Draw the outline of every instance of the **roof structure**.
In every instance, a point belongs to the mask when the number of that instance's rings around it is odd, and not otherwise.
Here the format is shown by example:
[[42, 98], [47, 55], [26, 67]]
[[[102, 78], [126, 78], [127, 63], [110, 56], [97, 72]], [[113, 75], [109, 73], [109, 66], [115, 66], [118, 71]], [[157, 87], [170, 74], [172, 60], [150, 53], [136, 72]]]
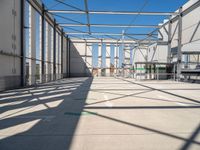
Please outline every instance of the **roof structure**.
[[[140, 2], [132, 1], [133, 2], [128, 1], [124, 1], [123, 5], [129, 5], [138, 4], [134, 11], [130, 10], [123, 10], [119, 7], [110, 6], [109, 3], [109, 9], [105, 10], [103, 6], [97, 7], [102, 9], [96, 11], [92, 4], [90, 5], [88, 4], [93, 3], [89, 0], [80, 0], [76, 1], [76, 3], [69, 0], [50, 0], [52, 1], [43, 0], [43, 2], [47, 8], [47, 12], [52, 15], [57, 19], [59, 25], [64, 28], [65, 34], [69, 36], [73, 40], [89, 40], [93, 39], [96, 40], [100, 40], [129, 41], [138, 43], [146, 40], [154, 42], [159, 40], [157, 34], [158, 36], [158, 30], [163, 26], [158, 24], [165, 18], [169, 18], [169, 17], [178, 15], [178, 13], [173, 11], [160, 11], [158, 8], [158, 11], [145, 10], [144, 8], [148, 5], [149, 0], [144, 0]], [[113, 4], [118, 2], [111, 0], [109, 2], [113, 2]], [[142, 18], [139, 20], [146, 20], [144, 21], [139, 21], [138, 18]], [[98, 22], [95, 18], [100, 18]], [[146, 23], [149, 19], [151, 23]], [[105, 2], [105, 6], [108, 3]], [[122, 21], [124, 23], [118, 23]]]

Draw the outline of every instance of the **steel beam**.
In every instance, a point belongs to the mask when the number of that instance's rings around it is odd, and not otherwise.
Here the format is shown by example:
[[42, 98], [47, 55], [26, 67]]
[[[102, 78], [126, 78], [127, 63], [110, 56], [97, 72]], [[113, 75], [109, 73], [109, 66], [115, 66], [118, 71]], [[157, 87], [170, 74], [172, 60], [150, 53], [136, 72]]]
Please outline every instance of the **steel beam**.
[[89, 12], [88, 8], [88, 4], [87, 0], [84, 0], [85, 7], [85, 11], [87, 18], [87, 23], [89, 35], [91, 33], [90, 24]]
[[[122, 33], [111, 33], [97, 32], [92, 32], [91, 35], [105, 35], [118, 36], [122, 36]], [[90, 33], [86, 32], [65, 32], [66, 35], [87, 35]], [[124, 33], [125, 37], [126, 35], [135, 36], [146, 36], [149, 34], [145, 34], [141, 33], [142, 34], [138, 33], [140, 34], [128, 33]], [[157, 36], [157, 34], [152, 34], [153, 36]]]
[[[126, 27], [131, 28], [158, 28], [161, 26], [157, 25], [130, 25], [116, 24], [90, 24], [90, 26], [95, 27], [108, 27], [123, 28], [128, 28]], [[86, 27], [89, 25], [87, 24], [70, 24], [60, 23], [58, 24], [62, 27]]]
[[[181, 12], [182, 16], [184, 16], [191, 12], [193, 10], [200, 6], [200, 1], [198, 1], [191, 6], [185, 10], [183, 12], [182, 10], [182, 14]], [[155, 29], [154, 31], [150, 32], [148, 36], [145, 38], [139, 41], [142, 42], [144, 40], [146, 40], [149, 36], [157, 31], [161, 28], [168, 24], [170, 22], [168, 21], [166, 22], [160, 26], [160, 27]], [[173, 23], [179, 19], [179, 16], [176, 12], [175, 16], [172, 17], [170, 21]], [[171, 38], [172, 40], [173, 38], [173, 34]], [[177, 26], [176, 27], [177, 29]]]
[[79, 8], [70, 4], [65, 3], [63, 0], [54, 0], [68, 7], [72, 7], [70, 8], [80, 11], [81, 11], [83, 10]]
[[[175, 12], [145, 12], [129, 11], [90, 11], [87, 13], [92, 14], [96, 14], [111, 15], [149, 15], [158, 16], [156, 15], [161, 16], [166, 16], [178, 14]], [[84, 11], [70, 10], [48, 10], [48, 12], [53, 13], [57, 13], [72, 14], [85, 14], [85, 12]]]
[[[72, 38], [72, 42], [75, 43], [85, 43], [85, 41], [83, 40], [79, 41], [81, 40], [73, 40]], [[116, 43], [113, 39], [113, 41], [104, 41], [103, 43], [113, 44], [117, 44]], [[124, 44], [136, 44], [136, 42], [130, 41], [125, 41]], [[88, 41], [86, 42], [90, 44], [95, 43], [99, 43], [102, 41]], [[142, 42], [139, 44], [143, 45], [147, 45], [150, 43], [148, 42]], [[118, 44], [122, 44], [121, 40], [120, 42], [119, 40]]]

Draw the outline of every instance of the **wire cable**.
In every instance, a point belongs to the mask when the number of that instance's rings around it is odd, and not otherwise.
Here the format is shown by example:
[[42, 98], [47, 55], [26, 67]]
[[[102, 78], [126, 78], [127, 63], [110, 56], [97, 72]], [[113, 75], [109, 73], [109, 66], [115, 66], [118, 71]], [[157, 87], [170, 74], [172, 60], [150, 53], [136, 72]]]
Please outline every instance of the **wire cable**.
[[139, 12], [132, 20], [129, 24], [128, 27], [127, 26], [124, 30], [124, 33], [127, 33], [125, 32], [129, 29], [127, 28], [130, 28], [131, 24], [132, 26], [133, 24], [139, 16], [142, 11], [147, 4], [148, 4], [149, 0], [145, 0], [144, 3], [140, 9]]

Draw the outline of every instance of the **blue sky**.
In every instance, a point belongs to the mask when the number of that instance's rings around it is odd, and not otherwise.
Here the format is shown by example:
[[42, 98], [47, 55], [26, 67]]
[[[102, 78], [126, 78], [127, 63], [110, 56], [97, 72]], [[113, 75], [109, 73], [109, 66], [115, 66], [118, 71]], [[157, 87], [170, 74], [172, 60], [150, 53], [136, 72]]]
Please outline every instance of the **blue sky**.
[[[88, 0], [88, 4], [89, 10], [110, 11], [139, 11], [143, 7], [142, 11], [165, 12], [173, 12], [179, 8], [181, 6], [189, 0]], [[142, 24], [147, 25], [157, 25], [157, 24], [162, 22], [167, 16], [147, 16], [125, 15], [104, 15], [90, 14], [90, 22], [96, 24], [127, 24], [127, 25], [131, 24], [138, 25]], [[43, 0], [41, 1], [45, 4], [47, 9], [60, 10], [76, 10], [65, 5], [61, 4], [54, 0]], [[92, 32], [122, 33], [121, 32], [126, 28], [105, 28], [91, 27]], [[59, 14], [59, 15], [72, 19], [79, 21], [83, 23], [87, 23], [86, 15], [82, 14]], [[84, 0], [59, 0], [61, 1], [68, 4], [75, 6], [82, 10], [84, 10], [85, 9], [84, 4]], [[149, 32], [153, 31], [153, 28], [130, 28], [126, 29], [127, 34], [128, 33], [149, 33]], [[89, 31], [87, 27], [71, 27], [69, 28], [65, 28], [66, 33], [67, 32], [75, 32], [75, 30], [80, 30], [84, 32], [85, 32]], [[56, 17], [57, 22], [62, 23], [73, 23], [75, 22], [68, 21], [59, 17], [54, 16]]]

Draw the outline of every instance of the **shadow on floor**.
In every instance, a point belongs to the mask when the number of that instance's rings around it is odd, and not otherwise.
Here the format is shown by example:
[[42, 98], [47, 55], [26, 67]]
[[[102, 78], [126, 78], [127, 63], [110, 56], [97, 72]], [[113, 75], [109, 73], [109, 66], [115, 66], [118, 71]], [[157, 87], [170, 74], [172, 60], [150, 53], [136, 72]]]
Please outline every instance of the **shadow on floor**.
[[93, 78], [74, 78], [72, 79], [65, 79], [55, 82], [50, 83], [33, 88], [25, 89], [13, 90], [8, 92], [0, 93], [0, 107], [1, 105], [0, 114], [0, 150], [35, 150], [39, 149], [54, 150], [64, 150], [70, 149], [70, 145], [72, 142], [73, 138], [79, 119], [82, 114], [88, 92], [90, 88]]
[[[119, 79], [130, 83], [144, 87], [149, 89], [154, 90], [167, 94], [177, 97], [185, 99], [185, 100], [199, 104], [200, 104], [200, 101], [190, 98], [176, 94], [166, 91], [164, 91], [168, 89], [159, 89], [155, 88], [142, 84], [131, 81], [125, 79], [121, 79], [121, 78]], [[174, 88], [173, 90], [175, 90]]]

